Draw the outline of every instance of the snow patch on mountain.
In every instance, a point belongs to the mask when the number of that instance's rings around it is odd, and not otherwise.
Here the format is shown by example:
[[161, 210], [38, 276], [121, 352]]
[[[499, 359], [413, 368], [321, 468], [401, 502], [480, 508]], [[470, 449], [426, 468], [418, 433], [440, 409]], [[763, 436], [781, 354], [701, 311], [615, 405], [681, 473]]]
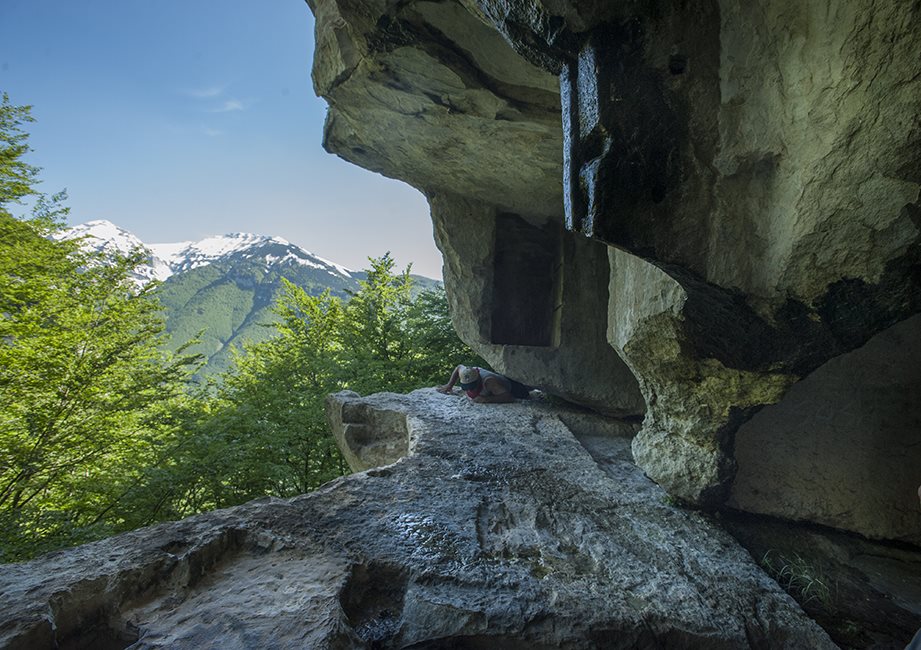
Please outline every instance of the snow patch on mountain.
[[354, 272], [336, 263], [310, 253], [307, 253], [324, 265], [333, 269], [335, 269], [336, 273], [332, 271], [327, 271], [332, 275], [339, 274], [346, 277], [352, 277]]
[[146, 247], [157, 257], [166, 261], [177, 259], [180, 252], [194, 244], [192, 241], [182, 241], [184, 242], [153, 244], [147, 244]]
[[324, 269], [324, 265], [302, 258], [293, 253], [290, 252], [283, 256], [266, 255], [264, 259], [267, 267], [270, 267], [278, 263], [283, 263], [288, 261], [292, 261], [311, 268]]
[[269, 244], [277, 244], [287, 247], [293, 246], [284, 239], [244, 233], [233, 233], [224, 235], [211, 236], [196, 242], [184, 242], [184, 246], [173, 244], [152, 244], [148, 245], [155, 255], [167, 261], [174, 272], [185, 271], [209, 264], [221, 259], [225, 259], [233, 255], [250, 253], [259, 248]]
[[65, 238], [72, 239], [87, 237], [92, 240], [93, 248], [97, 250], [104, 250], [126, 254], [137, 248], [144, 248], [143, 242], [131, 233], [105, 220], [95, 220], [67, 229]]
[[[63, 239], [74, 239], [83, 238], [83, 249], [108, 255], [127, 255], [141, 249], [150, 253], [150, 249], [141, 240], [131, 233], [106, 220], [93, 220], [65, 230], [59, 235]], [[154, 280], [163, 281], [173, 273], [168, 263], [154, 254], [150, 254], [147, 264], [141, 265], [134, 270], [132, 278], [138, 285], [143, 286]]]

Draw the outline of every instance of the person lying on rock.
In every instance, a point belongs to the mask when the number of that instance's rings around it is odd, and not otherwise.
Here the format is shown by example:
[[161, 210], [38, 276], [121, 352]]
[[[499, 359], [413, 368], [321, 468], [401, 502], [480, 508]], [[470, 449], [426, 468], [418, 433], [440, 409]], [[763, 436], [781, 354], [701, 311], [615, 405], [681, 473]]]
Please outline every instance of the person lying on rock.
[[465, 392], [468, 398], [477, 403], [507, 403], [512, 402], [517, 398], [527, 398], [530, 390], [527, 386], [494, 372], [480, 368], [458, 365], [453, 371], [447, 384], [436, 388], [439, 392], [447, 394], [451, 392], [455, 384], [459, 382], [460, 386]]

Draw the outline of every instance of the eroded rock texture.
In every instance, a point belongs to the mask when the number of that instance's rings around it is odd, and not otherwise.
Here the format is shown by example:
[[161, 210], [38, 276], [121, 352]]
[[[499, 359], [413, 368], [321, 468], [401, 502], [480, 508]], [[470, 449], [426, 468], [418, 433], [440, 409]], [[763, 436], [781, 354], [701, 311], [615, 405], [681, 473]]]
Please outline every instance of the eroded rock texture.
[[389, 465], [340, 479], [309, 495], [290, 500], [265, 500], [142, 530], [5, 568], [0, 574], [0, 645], [9, 648], [434, 648], [820, 648], [836, 647], [827, 637], [729, 535], [703, 515], [671, 506], [664, 491], [645, 477], [630, 459], [630, 441], [635, 425], [536, 403], [484, 406], [427, 389], [404, 396], [381, 394], [362, 399], [351, 393], [334, 395], [329, 412], [337, 414], [337, 429], [355, 420], [390, 441], [397, 416], [414, 455]]
[[[610, 414], [645, 413], [645, 424], [632, 446], [645, 472], [678, 497], [707, 506], [726, 502], [736, 473], [735, 432], [763, 406], [775, 403], [800, 379], [920, 310], [921, 75], [921, 4], [898, 1], [709, 0], [702, 2], [598, 2], [591, 0], [467, 0], [456, 2], [310, 0], [317, 17], [316, 89], [331, 104], [325, 143], [330, 152], [418, 187], [429, 199], [455, 322], [462, 337], [503, 373]], [[882, 455], [873, 464], [893, 470], [900, 460]], [[899, 446], [917, 439], [918, 429], [905, 429]], [[862, 530], [843, 518], [835, 524]]]

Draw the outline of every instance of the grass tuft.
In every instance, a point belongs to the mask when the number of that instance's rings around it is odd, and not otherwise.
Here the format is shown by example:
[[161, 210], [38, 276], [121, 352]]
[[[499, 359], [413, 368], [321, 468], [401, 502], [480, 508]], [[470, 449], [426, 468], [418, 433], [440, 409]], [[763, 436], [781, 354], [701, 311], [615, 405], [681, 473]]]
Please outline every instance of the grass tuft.
[[812, 603], [823, 606], [829, 606], [832, 594], [828, 583], [817, 567], [797, 553], [785, 554], [770, 548], [761, 559], [761, 565], [778, 583], [786, 591], [792, 596], [803, 606]]

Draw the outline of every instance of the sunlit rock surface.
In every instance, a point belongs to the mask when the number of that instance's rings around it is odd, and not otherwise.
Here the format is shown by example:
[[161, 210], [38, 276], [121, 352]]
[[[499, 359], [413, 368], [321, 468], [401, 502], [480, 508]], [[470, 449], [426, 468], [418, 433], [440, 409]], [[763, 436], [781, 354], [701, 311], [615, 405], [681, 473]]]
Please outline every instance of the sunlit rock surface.
[[404, 414], [407, 445], [411, 439], [416, 453], [394, 464], [340, 479], [312, 494], [287, 501], [267, 500], [146, 529], [5, 568], [0, 575], [0, 645], [11, 648], [94, 647], [171, 648], [493, 648], [629, 648], [658, 646], [696, 648], [833, 648], [828, 638], [726, 532], [705, 517], [670, 505], [664, 491], [646, 478], [630, 459], [629, 442], [636, 425], [537, 403], [482, 405], [427, 389], [405, 396], [381, 394], [362, 399], [348, 393], [334, 396], [329, 409], [372, 424]]
[[[316, 89], [331, 105], [324, 145], [345, 159], [413, 184], [428, 196], [455, 323], [462, 337], [499, 370], [575, 402], [609, 413], [645, 415], [645, 425], [632, 446], [638, 462], [654, 480], [682, 499], [716, 508], [729, 498], [738, 465], [734, 442], [740, 426], [815, 370], [921, 310], [921, 165], [921, 82], [916, 63], [921, 57], [921, 5], [899, 1], [711, 0], [691, 3], [599, 2], [592, 0], [466, 0], [459, 2], [309, 0], [317, 16]], [[900, 456], [853, 439], [883, 473], [899, 473]], [[903, 429], [895, 446], [910, 446], [918, 430]], [[841, 517], [833, 525], [864, 530], [855, 520]], [[873, 411], [857, 416], [866, 423], [880, 417]], [[758, 512], [782, 506], [758, 503]]]

